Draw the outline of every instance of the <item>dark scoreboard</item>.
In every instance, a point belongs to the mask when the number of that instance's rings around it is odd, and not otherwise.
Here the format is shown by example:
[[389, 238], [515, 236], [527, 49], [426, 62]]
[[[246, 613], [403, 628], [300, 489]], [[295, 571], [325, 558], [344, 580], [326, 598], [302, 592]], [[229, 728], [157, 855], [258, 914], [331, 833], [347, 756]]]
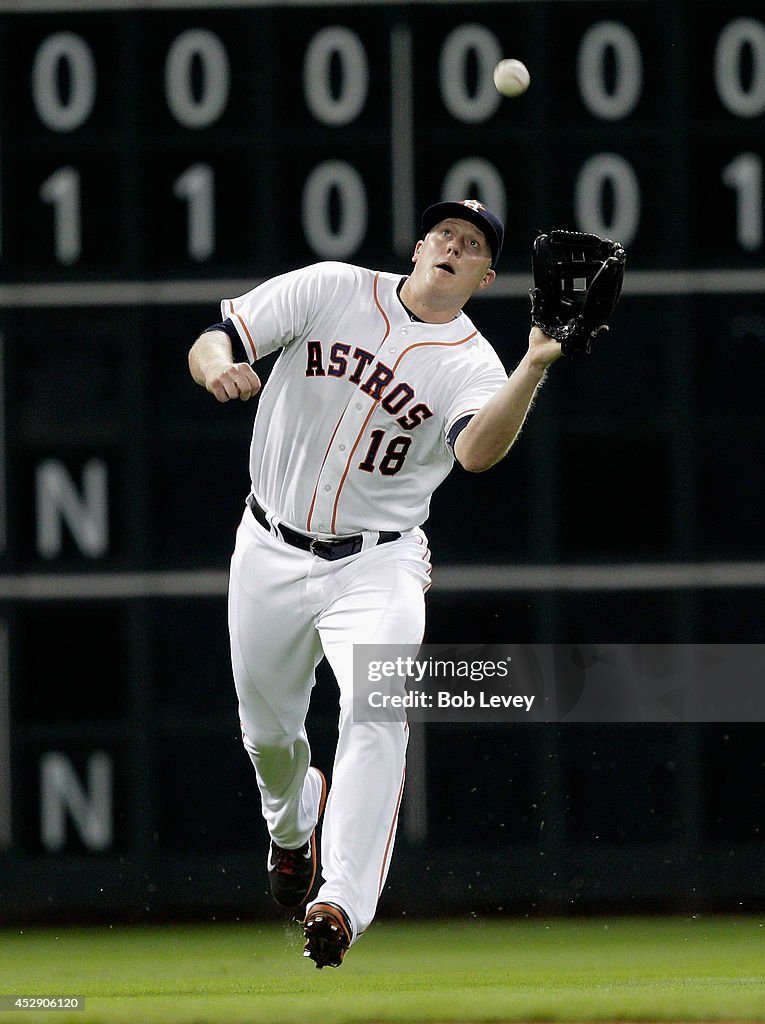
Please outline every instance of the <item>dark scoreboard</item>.
[[[263, 895], [237, 864], [262, 842], [249, 766], [239, 747], [226, 651], [224, 573], [247, 486], [247, 453], [254, 403], [221, 407], [190, 382], [185, 355], [196, 334], [219, 316], [219, 299], [239, 294], [267, 276], [324, 258], [407, 272], [421, 209], [440, 198], [477, 196], [505, 217], [508, 233], [498, 281], [469, 311], [511, 368], [524, 352], [531, 242], [537, 230], [569, 226], [620, 238], [629, 252], [627, 284], [610, 336], [586, 363], [557, 366], [508, 465], [478, 479], [457, 470], [434, 499], [428, 530], [437, 565], [507, 564], [507, 592], [432, 587], [430, 640], [762, 642], [764, 635], [762, 508], [765, 504], [762, 383], [765, 366], [765, 18], [761, 3], [732, 0], [567, 0], [340, 4], [6, 0], [0, 11], [0, 853], [7, 872], [0, 907], [44, 913], [78, 902], [87, 909], [192, 905], [202, 890], [223, 905]], [[568, 589], [513, 585], [512, 565], [726, 566], [724, 587], [707, 586], [700, 568], [693, 584], [598, 589], [586, 572]], [[527, 63], [532, 87], [518, 99], [502, 99], [491, 82], [493, 66], [508, 55]], [[751, 839], [755, 824], [740, 816], [726, 826], [723, 797], [696, 815], [717, 822], [715, 837]], [[543, 802], [552, 769], [526, 736], [530, 787]], [[315, 708], [317, 749], [330, 757], [334, 710], [329, 699]], [[660, 737], [641, 763], [647, 778], [668, 757]], [[741, 742], [742, 770], [757, 770], [756, 742]], [[716, 734], [696, 745], [722, 755]], [[95, 857], [103, 885], [86, 881]], [[226, 854], [228, 875], [208, 860]]]
[[[64, 4], [14, 4], [2, 20], [2, 272], [7, 281], [261, 275], [323, 257], [397, 266], [409, 253], [420, 209], [442, 195], [479, 194], [507, 217], [510, 239], [504, 270], [526, 269], [529, 238], [540, 225], [564, 223], [620, 237], [629, 248], [631, 269], [760, 265], [762, 250], [762, 120], [765, 107], [765, 31], [758, 3], [605, 2], [459, 3], [332, 5], [225, 4]], [[533, 83], [527, 95], [510, 102], [496, 94], [490, 74], [496, 61], [509, 53], [526, 61]]]

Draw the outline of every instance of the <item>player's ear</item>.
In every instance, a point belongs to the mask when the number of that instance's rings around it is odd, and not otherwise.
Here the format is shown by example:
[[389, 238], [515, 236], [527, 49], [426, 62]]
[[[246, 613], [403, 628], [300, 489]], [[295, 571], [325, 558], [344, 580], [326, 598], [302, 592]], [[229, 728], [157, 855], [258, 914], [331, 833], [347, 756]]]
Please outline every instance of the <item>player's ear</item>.
[[419, 240], [416, 244], [412, 258], [412, 263], [416, 263], [421, 250], [423, 245], [423, 240]]
[[489, 287], [493, 282], [496, 278], [496, 271], [490, 268], [482, 279], [479, 285], [481, 289]]

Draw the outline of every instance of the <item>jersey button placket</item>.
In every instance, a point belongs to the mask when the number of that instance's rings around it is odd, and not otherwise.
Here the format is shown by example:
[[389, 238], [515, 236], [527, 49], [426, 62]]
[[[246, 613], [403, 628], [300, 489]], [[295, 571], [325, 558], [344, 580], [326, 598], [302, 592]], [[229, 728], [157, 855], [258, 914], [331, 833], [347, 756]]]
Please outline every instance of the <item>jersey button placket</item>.
[[342, 480], [346, 470], [347, 459], [362, 425], [368, 409], [363, 401], [355, 401], [352, 408], [348, 407], [334, 444], [329, 453], [317, 484], [316, 497], [316, 504], [312, 521], [312, 529], [317, 532], [342, 532], [336, 523], [333, 531], [332, 520], [336, 511], [334, 506], [339, 484]]

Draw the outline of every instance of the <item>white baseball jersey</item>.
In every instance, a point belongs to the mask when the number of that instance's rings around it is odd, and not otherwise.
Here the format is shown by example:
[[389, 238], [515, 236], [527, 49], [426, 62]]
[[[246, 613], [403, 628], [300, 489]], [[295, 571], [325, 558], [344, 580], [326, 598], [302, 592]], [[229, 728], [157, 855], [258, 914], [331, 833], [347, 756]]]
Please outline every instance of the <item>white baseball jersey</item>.
[[445, 325], [414, 321], [397, 296], [401, 276], [328, 261], [276, 277], [240, 297], [221, 302], [222, 315], [233, 320], [251, 363], [281, 347], [282, 351], [260, 396], [251, 445], [250, 466], [253, 492], [266, 509], [298, 530], [319, 535], [344, 535], [366, 530], [405, 531], [427, 520], [431, 494], [452, 469], [454, 458], [446, 439], [453, 423], [474, 412], [506, 382], [508, 376], [495, 352], [464, 312]]

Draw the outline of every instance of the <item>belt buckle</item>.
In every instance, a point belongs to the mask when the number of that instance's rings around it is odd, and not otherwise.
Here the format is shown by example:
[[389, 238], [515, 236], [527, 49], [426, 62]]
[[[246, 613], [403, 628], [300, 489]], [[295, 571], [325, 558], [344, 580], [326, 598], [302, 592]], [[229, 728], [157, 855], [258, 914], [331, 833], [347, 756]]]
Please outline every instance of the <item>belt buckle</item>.
[[337, 557], [335, 553], [336, 549], [336, 544], [330, 541], [323, 540], [315, 537], [310, 540], [309, 550], [310, 554], [328, 560], [333, 560]]
[[331, 561], [358, 553], [362, 549], [363, 543], [362, 537], [357, 537], [334, 541], [312, 538], [308, 549], [311, 554]]

